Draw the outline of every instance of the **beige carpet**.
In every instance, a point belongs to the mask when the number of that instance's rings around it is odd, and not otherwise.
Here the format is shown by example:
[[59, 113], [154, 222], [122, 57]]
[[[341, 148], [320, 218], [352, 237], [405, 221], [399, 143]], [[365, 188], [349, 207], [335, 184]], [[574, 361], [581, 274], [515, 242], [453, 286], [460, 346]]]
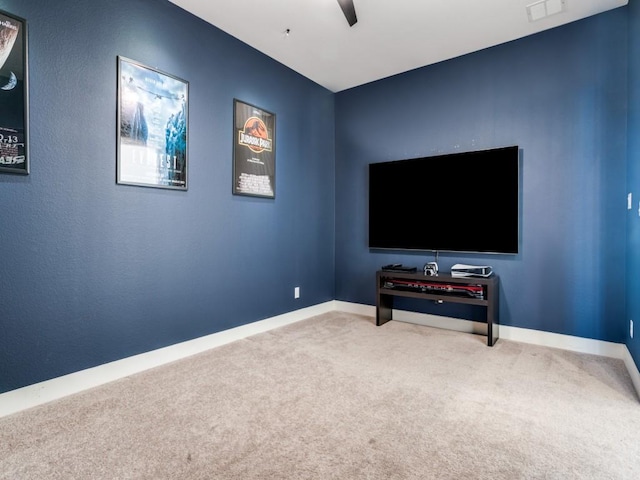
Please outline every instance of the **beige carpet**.
[[622, 361], [499, 340], [494, 348], [486, 347], [485, 337], [395, 322], [376, 328], [373, 318], [333, 312], [246, 339], [43, 406], [0, 419], [0, 479], [564, 479], [640, 479], [640, 404]]

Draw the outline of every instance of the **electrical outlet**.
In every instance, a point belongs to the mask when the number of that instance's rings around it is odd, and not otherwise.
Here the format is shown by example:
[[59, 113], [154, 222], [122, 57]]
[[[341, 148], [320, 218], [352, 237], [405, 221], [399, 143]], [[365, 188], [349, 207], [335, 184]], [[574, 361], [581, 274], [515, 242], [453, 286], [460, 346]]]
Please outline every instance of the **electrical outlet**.
[[630, 320], [630, 337], [632, 340], [634, 335], [633, 324], [633, 320]]
[[294, 298], [296, 299], [300, 298], [300, 287], [295, 287], [294, 290]]

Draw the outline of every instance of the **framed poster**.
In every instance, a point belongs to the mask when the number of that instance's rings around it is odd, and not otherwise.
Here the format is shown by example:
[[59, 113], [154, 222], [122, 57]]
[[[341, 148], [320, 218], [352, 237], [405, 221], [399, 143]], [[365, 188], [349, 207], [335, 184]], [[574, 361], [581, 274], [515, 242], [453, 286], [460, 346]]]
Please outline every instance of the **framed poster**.
[[275, 198], [275, 128], [276, 118], [275, 114], [250, 104], [234, 99], [234, 132], [233, 155], [233, 194]]
[[0, 10], [0, 171], [14, 173], [29, 174], [28, 135], [28, 93], [27, 28], [26, 21]]
[[117, 155], [117, 183], [149, 187], [187, 190], [188, 156], [188, 82], [123, 57], [118, 57]]

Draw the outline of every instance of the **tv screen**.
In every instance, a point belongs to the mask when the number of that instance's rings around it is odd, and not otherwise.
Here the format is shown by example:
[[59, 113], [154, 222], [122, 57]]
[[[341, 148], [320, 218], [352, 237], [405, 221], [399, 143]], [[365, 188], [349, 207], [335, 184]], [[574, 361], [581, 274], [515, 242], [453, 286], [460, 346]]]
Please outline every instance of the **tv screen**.
[[369, 248], [376, 249], [485, 253], [517, 254], [519, 247], [519, 151], [517, 146], [369, 164]]

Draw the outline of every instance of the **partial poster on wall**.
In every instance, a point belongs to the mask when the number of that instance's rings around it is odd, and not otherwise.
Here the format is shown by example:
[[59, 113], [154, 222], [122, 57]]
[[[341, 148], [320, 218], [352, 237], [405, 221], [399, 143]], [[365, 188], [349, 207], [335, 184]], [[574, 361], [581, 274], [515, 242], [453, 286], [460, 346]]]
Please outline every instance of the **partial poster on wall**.
[[29, 174], [28, 137], [28, 97], [27, 64], [27, 29], [25, 20], [0, 10], [0, 172]]
[[233, 194], [271, 198], [275, 198], [275, 128], [276, 118], [275, 114], [250, 104], [234, 99], [233, 188]]
[[123, 57], [118, 57], [118, 134], [117, 183], [122, 184], [171, 189], [188, 190], [188, 82], [179, 78]]

